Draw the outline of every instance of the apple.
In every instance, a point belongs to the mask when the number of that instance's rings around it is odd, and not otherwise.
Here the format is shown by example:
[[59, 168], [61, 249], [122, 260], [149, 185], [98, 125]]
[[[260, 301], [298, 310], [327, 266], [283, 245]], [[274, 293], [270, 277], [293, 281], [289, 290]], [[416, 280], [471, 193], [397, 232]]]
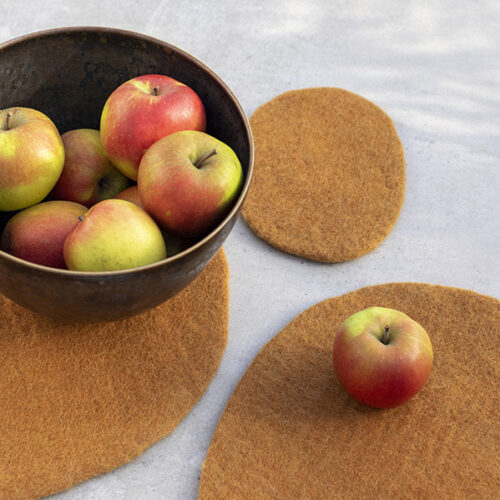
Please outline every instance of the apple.
[[87, 212], [87, 208], [80, 204], [67, 201], [47, 201], [24, 209], [19, 212], [9, 219], [2, 233], [0, 248], [4, 251], [22, 259], [41, 265], [58, 268], [65, 269], [66, 267], [63, 255], [63, 250], [65, 239], [78, 223], [81, 216]]
[[392, 408], [408, 401], [422, 389], [431, 371], [433, 360], [433, 351], [431, 341], [425, 329], [418, 323], [402, 312], [382, 307], [371, 307], [354, 314], [345, 320], [335, 336], [333, 351], [333, 361], [334, 369], [341, 384], [350, 395], [360, 403], [377, 408]]
[[99, 202], [89, 209], [65, 240], [63, 251], [67, 269], [79, 271], [114, 271], [142, 266], [156, 262], [165, 258], [167, 254], [164, 240], [160, 230], [155, 222], [143, 209], [128, 201], [116, 199], [110, 199]]
[[0, 111], [0, 211], [13, 211], [22, 209], [38, 203], [43, 200], [55, 185], [62, 171], [65, 155], [62, 140], [54, 123], [44, 114], [34, 109], [21, 107], [12, 107]]
[[138, 188], [140, 197], [145, 209], [164, 229], [186, 237], [199, 237], [207, 233], [227, 214], [240, 191], [243, 180], [243, 171], [238, 157], [229, 146], [217, 139], [203, 132], [197, 131], [181, 131], [169, 135], [159, 140], [148, 149], [141, 160], [138, 176]]
[[65, 161], [61, 176], [50, 194], [50, 199], [73, 201], [89, 207], [102, 200], [112, 198], [118, 193], [130, 185], [130, 180], [119, 171], [110, 161], [102, 145], [99, 131], [92, 129], [76, 129], [68, 131], [61, 135], [65, 151]]
[[140, 198], [137, 185], [133, 185], [125, 189], [113, 197], [115, 198], [125, 200], [133, 203], [141, 208], [144, 208]]
[[180, 130], [206, 130], [206, 115], [202, 101], [193, 89], [168, 76], [152, 74], [136, 77], [122, 84], [110, 95], [105, 104], [101, 116], [100, 129], [102, 141], [109, 158], [124, 174], [133, 180], [137, 180], [137, 170], [143, 154], [154, 142], [167, 135]]

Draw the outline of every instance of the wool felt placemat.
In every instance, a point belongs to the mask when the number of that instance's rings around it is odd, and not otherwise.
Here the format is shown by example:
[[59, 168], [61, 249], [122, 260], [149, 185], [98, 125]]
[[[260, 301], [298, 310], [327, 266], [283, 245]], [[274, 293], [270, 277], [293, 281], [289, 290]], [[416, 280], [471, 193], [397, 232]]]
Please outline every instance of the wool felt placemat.
[[31, 313], [0, 296], [0, 499], [10, 500], [41, 497], [70, 487], [88, 478], [103, 473], [129, 461], [172, 431], [200, 398], [217, 370], [227, 342], [228, 320], [228, 266], [222, 249], [194, 281], [176, 296], [155, 309], [126, 320], [95, 325], [76, 325], [63, 323]]
[[[382, 498], [435, 499], [496, 499], [500, 491], [498, 382], [499, 378], [498, 334], [500, 326], [500, 301], [462, 289], [411, 283], [395, 283], [365, 288], [343, 296], [324, 301], [308, 309], [293, 320], [263, 348], [242, 378], [229, 401], [216, 430], [203, 468], [199, 499], [204, 500], [228, 498], [234, 499], [347, 499]], [[421, 392], [405, 404], [390, 410], [376, 410], [357, 403], [341, 387], [333, 371], [332, 354], [334, 336], [342, 321], [358, 310], [377, 305], [401, 310], [417, 321], [427, 330], [434, 347], [434, 365], [430, 377]]]
[[354, 259], [376, 248], [389, 233], [394, 225], [403, 203], [405, 184], [405, 159], [402, 145], [392, 121], [382, 109], [359, 95], [337, 88], [320, 87], [285, 92], [259, 107], [250, 119], [255, 145], [255, 161], [253, 177], [242, 212], [244, 219], [257, 235], [278, 249], [312, 260], [331, 263]]

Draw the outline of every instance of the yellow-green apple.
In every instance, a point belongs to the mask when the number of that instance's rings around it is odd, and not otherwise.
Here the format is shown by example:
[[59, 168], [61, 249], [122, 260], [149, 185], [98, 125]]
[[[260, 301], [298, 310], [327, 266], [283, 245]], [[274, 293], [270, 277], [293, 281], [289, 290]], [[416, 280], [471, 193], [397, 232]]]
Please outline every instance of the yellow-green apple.
[[89, 207], [102, 200], [112, 198], [118, 193], [130, 185], [130, 180], [113, 165], [107, 156], [102, 144], [99, 131], [92, 129], [75, 129], [64, 133], [61, 136], [65, 150], [65, 161], [61, 175], [50, 194], [50, 199], [73, 201]]
[[80, 204], [67, 201], [46, 201], [22, 210], [9, 219], [2, 233], [1, 244], [2, 250], [22, 259], [41, 265], [64, 269], [66, 268], [63, 253], [64, 242], [69, 234], [79, 222], [79, 218], [87, 212], [87, 208]]
[[402, 312], [384, 307], [371, 307], [354, 314], [345, 320], [336, 333], [333, 350], [333, 362], [335, 371], [341, 384], [352, 397], [363, 404], [378, 408], [392, 408], [409, 400], [421, 390], [430, 374], [433, 362], [433, 351], [431, 341], [425, 329], [418, 323]]
[[114, 196], [114, 198], [125, 200], [131, 202], [144, 209], [139, 194], [137, 185], [132, 185]]
[[108, 98], [104, 106], [101, 117], [100, 128], [103, 144], [110, 159], [123, 173], [133, 180], [137, 180], [137, 170], [141, 159], [146, 149], [162, 137], [180, 130], [206, 130], [206, 116], [203, 104], [198, 95], [188, 86], [168, 76], [152, 74], [136, 77], [122, 84]]
[[63, 251], [66, 264], [69, 270], [84, 271], [109, 271], [126, 269], [142, 266], [156, 262], [166, 257], [166, 249], [162, 234], [156, 223], [143, 209], [128, 201], [116, 199], [110, 199], [99, 202], [90, 208], [66, 239]]
[[237, 155], [227, 144], [201, 131], [181, 131], [169, 135], [161, 139], [151, 146], [144, 155], [139, 167], [138, 184], [139, 194], [145, 209], [164, 229], [188, 237], [199, 237], [207, 233], [227, 214], [239, 192], [243, 181], [243, 171]]
[[0, 211], [15, 211], [31, 206], [43, 200], [55, 185], [62, 171], [64, 162], [64, 147], [58, 131], [53, 122], [44, 114], [34, 109], [21, 107], [12, 107], [0, 111]]

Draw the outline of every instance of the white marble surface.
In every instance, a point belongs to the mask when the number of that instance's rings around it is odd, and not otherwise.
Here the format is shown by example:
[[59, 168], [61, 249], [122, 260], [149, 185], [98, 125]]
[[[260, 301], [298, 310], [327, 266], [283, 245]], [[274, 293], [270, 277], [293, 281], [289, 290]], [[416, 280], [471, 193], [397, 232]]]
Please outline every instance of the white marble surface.
[[355, 2], [344, 0], [193, 1], [95, 0], [78, 1], [46, 0], [0, 0], [0, 42], [35, 30], [74, 25], [95, 25], [125, 28], [157, 37], [187, 50], [216, 71], [234, 91], [249, 117], [258, 106], [285, 90], [315, 86], [335, 86], [354, 91], [377, 103], [393, 118], [403, 143], [407, 161], [407, 186], [404, 206], [393, 231], [377, 250], [357, 260], [337, 265], [315, 264], [278, 252], [254, 236], [240, 219], [225, 245], [231, 272], [230, 326], [228, 346], [218, 373], [203, 398], [171, 435], [152, 447], [133, 462], [53, 497], [58, 500], [169, 499], [196, 499], [201, 466], [220, 415], [237, 382], [262, 346], [297, 314], [318, 301], [368, 285], [396, 281], [412, 281], [457, 286], [500, 298], [500, 30], [500, 6], [498, 2], [415, 1]]

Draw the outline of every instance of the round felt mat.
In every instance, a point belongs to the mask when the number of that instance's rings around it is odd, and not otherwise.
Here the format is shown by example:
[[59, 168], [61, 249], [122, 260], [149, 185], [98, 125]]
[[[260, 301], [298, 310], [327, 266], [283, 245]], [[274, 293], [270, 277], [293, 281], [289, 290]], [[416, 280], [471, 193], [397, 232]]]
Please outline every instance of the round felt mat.
[[392, 121], [379, 107], [358, 95], [341, 89], [322, 87], [287, 91], [258, 108], [250, 119], [255, 145], [255, 163], [253, 177], [243, 209], [243, 218], [257, 235], [279, 249], [311, 260], [325, 262], [341, 262], [358, 257], [376, 248], [389, 233], [398, 217], [404, 199], [405, 177], [405, 163], [403, 149]]
[[[465, 290], [424, 284], [396, 283], [365, 288], [343, 296], [326, 300], [308, 309], [293, 320], [263, 348], [240, 381], [228, 403], [214, 435], [203, 470], [200, 489], [200, 499], [316, 499], [401, 498], [424, 499], [495, 498], [499, 490], [498, 332], [500, 325], [500, 301]], [[406, 404], [390, 410], [376, 410], [357, 403], [340, 387], [333, 370], [332, 357], [333, 340], [337, 329], [344, 319], [357, 311], [375, 305], [397, 308], [424, 325], [432, 340], [435, 358], [432, 373], [422, 391]]]
[[78, 325], [66, 324], [31, 313], [5, 298], [0, 297], [0, 498], [9, 500], [44, 496], [67, 488], [86, 479], [112, 469], [133, 459], [156, 441], [170, 433], [200, 398], [217, 370], [226, 345], [228, 322], [228, 266], [222, 250], [214, 258], [196, 280], [176, 296], [153, 310], [123, 321], [94, 325]]

